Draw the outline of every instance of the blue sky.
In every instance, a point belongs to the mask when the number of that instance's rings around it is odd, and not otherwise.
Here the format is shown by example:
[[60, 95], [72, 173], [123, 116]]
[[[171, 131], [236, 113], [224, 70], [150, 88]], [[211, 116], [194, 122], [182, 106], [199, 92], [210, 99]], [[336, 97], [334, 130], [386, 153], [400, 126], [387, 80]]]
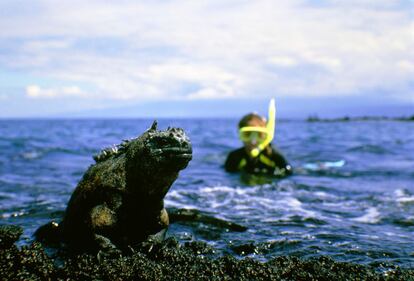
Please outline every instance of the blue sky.
[[291, 117], [312, 114], [327, 115], [360, 114], [409, 114], [414, 111], [414, 1], [368, 0], [354, 0], [308, 1], [304, 0], [210, 1], [13, 1], [2, 0], [0, 4], [0, 117], [94, 117], [98, 117], [238, 116], [243, 112], [265, 109], [267, 101], [274, 96], [282, 116]]

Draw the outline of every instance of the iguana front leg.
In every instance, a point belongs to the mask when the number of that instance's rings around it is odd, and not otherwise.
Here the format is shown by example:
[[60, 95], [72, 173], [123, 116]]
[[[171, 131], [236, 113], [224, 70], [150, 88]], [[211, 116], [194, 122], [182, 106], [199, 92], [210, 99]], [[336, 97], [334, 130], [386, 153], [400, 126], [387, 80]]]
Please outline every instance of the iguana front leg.
[[169, 224], [169, 218], [168, 213], [164, 207], [160, 212], [159, 218], [158, 221], [158, 225], [162, 228], [156, 233], [148, 236], [147, 241], [156, 242], [161, 242], [165, 239]]
[[90, 213], [90, 224], [91, 230], [94, 235], [94, 241], [99, 252], [98, 255], [107, 254], [120, 254], [121, 252], [105, 234], [109, 233], [114, 227], [117, 222], [117, 218], [115, 212], [112, 210], [104, 203], [93, 208]]

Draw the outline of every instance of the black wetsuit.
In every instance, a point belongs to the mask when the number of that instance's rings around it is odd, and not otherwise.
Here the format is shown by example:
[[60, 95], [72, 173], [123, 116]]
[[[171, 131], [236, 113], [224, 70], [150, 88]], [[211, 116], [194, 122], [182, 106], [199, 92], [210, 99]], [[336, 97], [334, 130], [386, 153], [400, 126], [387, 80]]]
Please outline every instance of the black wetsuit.
[[271, 147], [271, 152], [268, 154], [267, 149], [263, 150], [257, 157], [253, 158], [249, 157], [244, 147], [243, 147], [229, 153], [225, 163], [225, 168], [227, 172], [236, 172], [243, 171], [248, 173], [259, 174], [266, 174], [278, 176], [282, 177], [288, 175], [292, 174], [292, 168], [281, 154], [281, 153]]

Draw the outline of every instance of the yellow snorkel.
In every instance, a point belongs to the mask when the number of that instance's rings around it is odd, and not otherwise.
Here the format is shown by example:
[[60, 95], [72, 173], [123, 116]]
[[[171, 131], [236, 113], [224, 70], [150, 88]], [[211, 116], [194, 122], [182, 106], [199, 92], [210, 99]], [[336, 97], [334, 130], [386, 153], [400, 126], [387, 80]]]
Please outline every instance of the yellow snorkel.
[[276, 112], [275, 100], [272, 98], [269, 103], [268, 116], [268, 121], [265, 128], [249, 126], [243, 127], [239, 129], [240, 133], [247, 132], [261, 132], [266, 133], [266, 136], [264, 140], [260, 142], [256, 148], [252, 149], [250, 153], [253, 158], [257, 157], [260, 153], [262, 151], [270, 144], [274, 137]]

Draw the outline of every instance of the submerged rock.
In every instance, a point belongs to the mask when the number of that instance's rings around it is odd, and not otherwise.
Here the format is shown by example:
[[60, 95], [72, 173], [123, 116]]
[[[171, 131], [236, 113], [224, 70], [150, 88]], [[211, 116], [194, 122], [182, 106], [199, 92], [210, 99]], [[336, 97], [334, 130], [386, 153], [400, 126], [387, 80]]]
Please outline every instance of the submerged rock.
[[238, 232], [243, 232], [247, 230], [247, 227], [241, 225], [236, 223], [217, 218], [211, 215], [207, 214], [195, 209], [185, 209], [169, 208], [168, 211], [170, 217], [170, 221], [173, 223], [179, 222], [184, 223], [182, 222], [195, 223], [204, 223], [221, 229]]
[[168, 213], [165, 209], [163, 200], [173, 182], [177, 179], [179, 171], [185, 168], [192, 157], [192, 149], [189, 139], [181, 128], [169, 128], [163, 131], [158, 131], [156, 121], [151, 128], [139, 137], [126, 141], [114, 147], [105, 149], [93, 158], [97, 162], [88, 169], [72, 195], [67, 207], [63, 220], [59, 225], [53, 222], [41, 227], [35, 234], [38, 240], [52, 243], [62, 241], [69, 245], [69, 248], [78, 252], [111, 252], [129, 249], [147, 239], [152, 235], [162, 238], [169, 223]]

